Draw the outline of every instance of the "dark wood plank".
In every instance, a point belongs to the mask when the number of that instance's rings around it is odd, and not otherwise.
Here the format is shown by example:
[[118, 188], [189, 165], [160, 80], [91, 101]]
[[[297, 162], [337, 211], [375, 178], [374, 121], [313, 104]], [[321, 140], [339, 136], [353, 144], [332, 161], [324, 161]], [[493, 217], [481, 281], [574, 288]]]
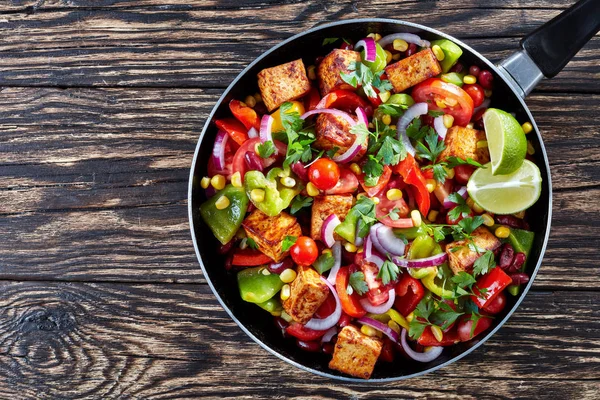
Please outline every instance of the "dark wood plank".
[[549, 398], [594, 398], [600, 380], [600, 324], [595, 315], [600, 311], [600, 294], [587, 292], [531, 293], [505, 327], [484, 346], [457, 363], [425, 377], [394, 384], [376, 385], [346, 385], [332, 382], [298, 370], [270, 355], [249, 339], [229, 319], [216, 302], [206, 285], [143, 285], [18, 283], [2, 282], [0, 304], [0, 384], [3, 394], [14, 393], [20, 398], [175, 398], [205, 396], [224, 396], [236, 398], [318, 396], [330, 398], [357, 397], [479, 398], [496, 396], [501, 393], [506, 397], [541, 397], [550, 389]]

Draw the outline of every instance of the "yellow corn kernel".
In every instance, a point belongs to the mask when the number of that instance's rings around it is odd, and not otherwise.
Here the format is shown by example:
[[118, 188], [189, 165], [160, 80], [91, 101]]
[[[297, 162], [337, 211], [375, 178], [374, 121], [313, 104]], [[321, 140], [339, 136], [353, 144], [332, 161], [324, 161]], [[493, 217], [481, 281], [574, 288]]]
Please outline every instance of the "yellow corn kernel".
[[289, 177], [284, 177], [280, 179], [281, 184], [286, 187], [291, 188], [295, 186], [296, 184], [296, 182], [294, 178], [287, 176]]
[[486, 140], [481, 140], [476, 143], [476, 146], [478, 149], [483, 148], [487, 148], [488, 146], [488, 141]]
[[452, 107], [457, 105], [458, 103], [458, 101], [456, 99], [452, 98], [448, 98], [443, 101], [449, 106]]
[[535, 154], [535, 150], [531, 141], [527, 141], [527, 153], [528, 155], [532, 155]]
[[315, 197], [313, 196], [318, 196], [320, 192], [319, 193], [319, 189], [311, 182], [307, 182], [309, 183], [306, 186], [307, 194], [310, 196]]
[[524, 122], [526, 123], [522, 124], [522, 128], [525, 134], [526, 134], [530, 133], [533, 129], [533, 127], [531, 123], [529, 122]]
[[374, 197], [370, 200], [372, 200], [375, 205], [376, 203], [376, 205], [380, 203], [380, 199], [378, 197]]
[[377, 333], [378, 331], [370, 326], [366, 325], [364, 325], [361, 327], [361, 331], [364, 335], [372, 337], [377, 337], [378, 335]]
[[393, 47], [396, 51], [403, 52], [407, 50], [409, 45], [408, 44], [407, 42], [401, 39], [397, 39], [393, 41]]
[[372, 38], [376, 41], [379, 41], [382, 37], [379, 33], [371, 33], [366, 36]]
[[203, 189], [207, 189], [211, 182], [211, 178], [207, 177], [203, 177], [201, 181], [201, 186]]
[[426, 187], [429, 193], [432, 193], [436, 188], [437, 184], [435, 180], [433, 179], [426, 179]]
[[280, 277], [281, 281], [285, 283], [289, 283], [293, 282], [296, 278], [297, 274], [293, 269], [289, 268], [281, 272]]
[[484, 92], [484, 96], [487, 97], [491, 97], [493, 92], [491, 92], [493, 91], [489, 89], [485, 89]]
[[353, 243], [347, 242], [344, 246], [347, 252], [353, 253], [357, 251], [357, 248]]
[[254, 96], [256, 103], [258, 103], [262, 102], [262, 98], [261, 94], [257, 92], [257, 93], [254, 94]]
[[315, 65], [309, 65], [307, 69], [307, 75], [310, 80], [316, 80], [317, 76], [316, 75], [316, 69]]
[[523, 210], [519, 212], [512, 215], [515, 216], [516, 218], [523, 219], [524, 219], [525, 215], [525, 210]]
[[485, 213], [480, 216], [483, 218], [483, 224], [486, 226], [490, 227], [494, 225], [494, 221], [493, 217], [489, 214], [487, 213]]
[[412, 210], [411, 213], [411, 218], [413, 222], [414, 227], [420, 227], [422, 223], [422, 218], [420, 212], [417, 210]]
[[475, 202], [473, 202], [473, 204], [472, 208], [475, 213], [480, 214], [484, 212], [485, 210]]
[[397, 126], [395, 125], [390, 125], [390, 129], [393, 129], [391, 130], [396, 131], [397, 130]]
[[280, 310], [276, 310], [272, 312], [271, 311], [271, 315], [275, 317], [280, 317], [282, 313], [282, 311]]
[[357, 201], [358, 200], [364, 197], [367, 197], [366, 193], [360, 192], [362, 193], [358, 193], [356, 197]]
[[225, 196], [223, 195], [216, 201], [215, 206], [218, 210], [222, 210], [227, 208], [230, 204], [230, 200]]
[[291, 316], [284, 311], [281, 311], [281, 313], [280, 317], [286, 321], [287, 323], [292, 322], [292, 320]]
[[290, 299], [289, 298], [291, 294], [291, 288], [289, 284], [285, 284], [281, 289], [280, 295], [280, 299], [284, 301], [288, 299]]
[[437, 106], [442, 109], [446, 108], [446, 103], [442, 100], [435, 100]]
[[455, 171], [454, 168], [449, 168], [443, 167], [449, 179], [453, 179], [455, 175]]
[[428, 215], [427, 219], [431, 222], [434, 222], [439, 214], [439, 212], [435, 210], [431, 210]]
[[414, 318], [414, 312], [411, 312], [407, 317], [406, 315], [406, 319], [410, 324]]
[[250, 195], [252, 202], [256, 203], [260, 203], [264, 201], [265, 197], [265, 191], [262, 189], [256, 188], [251, 190]]
[[392, 53], [390, 51], [386, 50], [384, 50], [384, 51], [386, 55], [386, 63], [389, 64], [392, 60]]
[[466, 127], [470, 129], [473, 129], [474, 128], [474, 124], [472, 123], [468, 123]]
[[499, 226], [495, 231], [495, 236], [499, 238], [508, 238], [508, 237], [510, 234], [510, 230], [508, 227], [504, 226]]
[[265, 269], [261, 270], [262, 275], [263, 275], [267, 276], [271, 274], [271, 273], [267, 268], [263, 268]]
[[435, 325], [431, 325], [431, 330], [433, 334], [437, 341], [441, 342], [443, 338], [443, 332], [439, 326]]
[[217, 174], [218, 175], [214, 175], [211, 179], [211, 184], [215, 190], [221, 190], [225, 187], [226, 183], [226, 179], [223, 175]]
[[350, 170], [356, 175], [360, 175], [362, 172], [360, 166], [356, 163], [352, 163], [350, 166]]
[[238, 188], [240, 188], [243, 186], [240, 172], [238, 171], [239, 172], [235, 172], [231, 177], [231, 183], [234, 187]]
[[382, 116], [382, 122], [386, 125], [390, 125], [391, 123], [391, 116], [386, 114]]
[[466, 84], [475, 84], [477, 80], [475, 76], [471, 75], [465, 75], [463, 79], [463, 82]]
[[391, 329], [397, 333], [400, 333], [401, 328], [400, 327], [395, 321], [391, 320], [386, 324], [391, 328]]
[[386, 194], [387, 199], [391, 201], [395, 201], [400, 200], [403, 196], [402, 191], [396, 188], [395, 188], [388, 190]]
[[399, 53], [397, 53], [393, 55], [392, 58], [395, 62], [396, 61], [400, 59], [402, 55]]
[[253, 108], [256, 104], [256, 100], [254, 96], [253, 95], [249, 95], [245, 98], [244, 102], [250, 107]]
[[388, 91], [382, 91], [379, 93], [379, 97], [382, 102], [385, 103], [388, 101], [391, 96], [391, 93]]
[[435, 45], [431, 48], [434, 54], [438, 61], [443, 61], [445, 57], [445, 55], [443, 51], [439, 45]]
[[454, 118], [452, 115], [448, 114], [444, 114], [443, 118], [443, 122], [444, 126], [448, 129], [452, 127], [454, 122]]
[[368, 126], [369, 129], [373, 129], [375, 127], [373, 123], [369, 123]]
[[327, 254], [332, 255], [332, 251], [329, 249], [324, 249], [322, 252], [322, 254]]

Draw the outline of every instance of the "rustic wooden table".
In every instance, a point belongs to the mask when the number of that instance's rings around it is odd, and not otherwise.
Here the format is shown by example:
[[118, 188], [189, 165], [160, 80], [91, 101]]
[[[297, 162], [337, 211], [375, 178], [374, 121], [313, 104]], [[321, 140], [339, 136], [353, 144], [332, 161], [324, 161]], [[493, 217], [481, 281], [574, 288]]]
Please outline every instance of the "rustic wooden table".
[[188, 172], [198, 136], [208, 114], [225, 87], [252, 59], [283, 39], [322, 22], [357, 17], [392, 17], [428, 25], [456, 36], [495, 61], [516, 49], [519, 38], [572, 4], [573, 0], [360, 1], [333, 0], [328, 2], [285, 0], [222, 1], [146, 0], [4, 0], [0, 5], [0, 306], [0, 398], [170, 398], [208, 396], [221, 397], [459, 397], [464, 398], [503, 397], [598, 398], [600, 386], [600, 271], [597, 267], [600, 243], [600, 165], [598, 109], [600, 105], [600, 37], [596, 35], [556, 79], [542, 82], [527, 100], [546, 141], [554, 182], [553, 229], [546, 256], [532, 291], [512, 318], [489, 342], [461, 361], [424, 377], [391, 384], [346, 385], [315, 376], [287, 365], [255, 344], [228, 318], [205, 283], [195, 257], [188, 228], [186, 196]]

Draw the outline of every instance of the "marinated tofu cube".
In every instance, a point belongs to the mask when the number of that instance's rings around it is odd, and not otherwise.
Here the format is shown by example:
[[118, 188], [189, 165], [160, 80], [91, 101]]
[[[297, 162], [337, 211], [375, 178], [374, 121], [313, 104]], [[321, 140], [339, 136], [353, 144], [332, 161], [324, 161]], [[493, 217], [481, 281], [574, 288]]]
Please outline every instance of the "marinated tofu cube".
[[289, 314], [294, 321], [304, 325], [313, 317], [313, 315], [325, 301], [329, 294], [329, 287], [321, 280], [321, 276], [310, 266], [298, 266], [296, 279], [291, 284], [291, 293], [289, 298], [283, 301], [283, 307], [287, 314]]
[[354, 326], [348, 325], [343, 328], [338, 335], [337, 341], [334, 350], [333, 357], [329, 364], [329, 368], [333, 369], [352, 376], [366, 379], [370, 378], [382, 348], [382, 342], [377, 338], [367, 336], [363, 334]]
[[[335, 214], [342, 222], [350, 210], [353, 202], [353, 196], [349, 194], [347, 195], [329, 195], [316, 197], [313, 202], [312, 207], [311, 232], [311, 237], [315, 240], [321, 240], [321, 231], [323, 223], [330, 215]], [[342, 239], [337, 234], [333, 234], [337, 241]]]
[[276, 109], [285, 102], [297, 99], [307, 94], [311, 88], [302, 59], [298, 59], [278, 66], [264, 69], [258, 73], [258, 84], [262, 98], [269, 112], [271, 112]]
[[458, 126], [454, 126], [448, 130], [444, 141], [446, 146], [446, 147], [438, 157], [438, 162], [445, 161], [448, 157], [453, 156], [466, 160], [467, 158], [471, 158], [481, 164], [484, 164], [490, 161], [489, 151], [487, 147], [478, 147], [478, 142], [485, 141], [486, 137], [485, 132], [483, 131]]
[[[449, 265], [455, 275], [463, 271], [470, 272], [475, 261], [485, 253], [478, 253], [470, 249], [466, 240], [461, 240], [450, 243], [446, 246], [446, 250], [449, 260]], [[479, 248], [485, 250], [495, 251], [501, 244], [500, 240], [493, 235], [486, 227], [481, 226], [472, 232], [473, 244]], [[451, 250], [458, 247], [458, 250], [453, 251]]]
[[247, 236], [255, 241], [259, 250], [277, 262], [281, 261], [284, 257], [288, 255], [290, 251], [282, 252], [282, 245], [283, 239], [287, 236], [293, 236], [298, 237], [302, 235], [300, 224], [296, 220], [296, 218], [284, 212], [274, 217], [270, 217], [261, 211], [256, 209], [244, 220], [242, 224]]
[[319, 65], [317, 72], [321, 95], [324, 96], [334, 90], [341, 89], [346, 89], [351, 90], [355, 88], [343, 81], [340, 75], [342, 73], [351, 73], [350, 67], [353, 63], [361, 61], [360, 53], [355, 51], [349, 50], [335, 49], [325, 57]]
[[[351, 127], [348, 121], [341, 117], [328, 114], [320, 114], [316, 120], [315, 133], [316, 139], [312, 146], [315, 148], [327, 151], [332, 149], [337, 148], [336, 155], [341, 155], [353, 145], [356, 138], [355, 134], [350, 132]], [[361, 143], [361, 148], [351, 161], [356, 161], [363, 157], [367, 150], [368, 142], [367, 137], [362, 145]]]
[[408, 57], [390, 65], [385, 68], [388, 79], [397, 93], [401, 92], [430, 78], [436, 76], [442, 72], [441, 66], [433, 53], [431, 49], [425, 49]]

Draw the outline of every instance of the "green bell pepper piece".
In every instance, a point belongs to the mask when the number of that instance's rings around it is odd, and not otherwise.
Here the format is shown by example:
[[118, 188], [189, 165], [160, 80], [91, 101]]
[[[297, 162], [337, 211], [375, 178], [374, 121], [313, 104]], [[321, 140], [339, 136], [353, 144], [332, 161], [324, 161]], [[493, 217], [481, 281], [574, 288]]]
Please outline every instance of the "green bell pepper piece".
[[464, 83], [463, 78], [464, 74], [460, 74], [453, 72], [448, 72], [450, 73], [442, 74], [440, 77], [443, 81], [454, 84], [460, 87], [462, 87]]
[[[438, 267], [434, 267], [436, 271], [421, 279], [422, 284], [433, 293], [442, 298], [453, 298], [453, 291], [448, 289], [452, 286], [451, 276], [453, 276], [452, 272], [446, 263]], [[442, 275], [441, 279], [437, 277], [438, 273], [438, 268], [441, 269]]]
[[391, 104], [404, 105], [408, 107], [412, 106], [415, 102], [413, 98], [409, 95], [407, 94], [402, 93], [398, 94], [393, 94], [386, 102], [386, 104]]
[[449, 71], [452, 67], [458, 60], [463, 53], [461, 48], [457, 45], [451, 41], [446, 39], [442, 39], [440, 40], [436, 40], [431, 42], [431, 46], [437, 45], [443, 50], [444, 54], [444, 60], [441, 61], [440, 64], [442, 68], [442, 72], [445, 73]]
[[423, 227], [413, 227], [409, 228], [398, 228], [394, 229], [394, 233], [399, 236], [400, 235], [404, 236], [405, 238], [409, 240], [413, 240], [420, 236], [425, 235], [426, 235], [426, 232], [424, 231]]
[[[248, 198], [243, 188], [237, 188], [230, 185], [228, 185], [205, 202], [200, 207], [200, 214], [215, 236], [222, 244], [228, 243], [233, 237], [239, 229], [247, 211], [248, 203]], [[226, 208], [222, 210], [217, 209], [215, 204], [221, 196], [225, 196], [230, 200], [230, 205]]]
[[364, 64], [371, 69], [372, 73], [376, 73], [383, 70], [387, 64], [387, 56], [384, 49], [380, 45], [376, 43], [376, 58], [374, 62], [365, 61], [366, 54], [366, 50], [361, 51], [361, 59]]
[[517, 296], [520, 292], [520, 286], [518, 285], [509, 285], [506, 290], [513, 296]]
[[275, 274], [264, 275], [262, 272], [265, 268], [260, 266], [259, 267], [247, 268], [238, 272], [237, 277], [238, 284], [241, 298], [245, 301], [258, 304], [267, 302], [270, 299], [278, 292], [279, 292], [284, 284], [280, 279], [279, 275]]
[[347, 215], [344, 221], [335, 228], [334, 232], [349, 242], [354, 243], [356, 239], [356, 230], [358, 221], [360, 214], [357, 210], [351, 209]]
[[[424, 235], [420, 235], [416, 238], [414, 240], [409, 249], [407, 256], [408, 259], [415, 259], [424, 258], [441, 253], [441, 246], [435, 242], [433, 238], [426, 234]], [[428, 267], [424, 268], [409, 268], [408, 271], [411, 276], [416, 279], [421, 279], [437, 271], [436, 267]]]
[[261, 171], [247, 171], [244, 177], [244, 184], [246, 193], [250, 198], [250, 194], [253, 189], [261, 189], [265, 191], [265, 196], [263, 202], [256, 202], [251, 200], [256, 207], [267, 215], [272, 217], [277, 215], [283, 210], [289, 206], [295, 196], [300, 193], [303, 187], [298, 179], [296, 185], [291, 188], [286, 187], [280, 184], [278, 174], [284, 171], [280, 168], [273, 168], [268, 172], [266, 177]]
[[280, 301], [277, 297], [272, 297], [272, 298], [262, 303], [257, 303], [257, 305], [268, 312], [272, 314], [280, 312], [282, 310], [282, 306]]
[[[521, 229], [511, 228], [510, 230], [510, 234], [508, 238], [509, 241], [515, 250], [515, 252], [523, 252], [526, 256], [526, 260], [521, 269], [521, 272], [525, 270], [529, 257], [535, 235], [533, 232]], [[520, 293], [520, 285], [511, 285], [506, 289], [511, 295], [516, 296]]]

